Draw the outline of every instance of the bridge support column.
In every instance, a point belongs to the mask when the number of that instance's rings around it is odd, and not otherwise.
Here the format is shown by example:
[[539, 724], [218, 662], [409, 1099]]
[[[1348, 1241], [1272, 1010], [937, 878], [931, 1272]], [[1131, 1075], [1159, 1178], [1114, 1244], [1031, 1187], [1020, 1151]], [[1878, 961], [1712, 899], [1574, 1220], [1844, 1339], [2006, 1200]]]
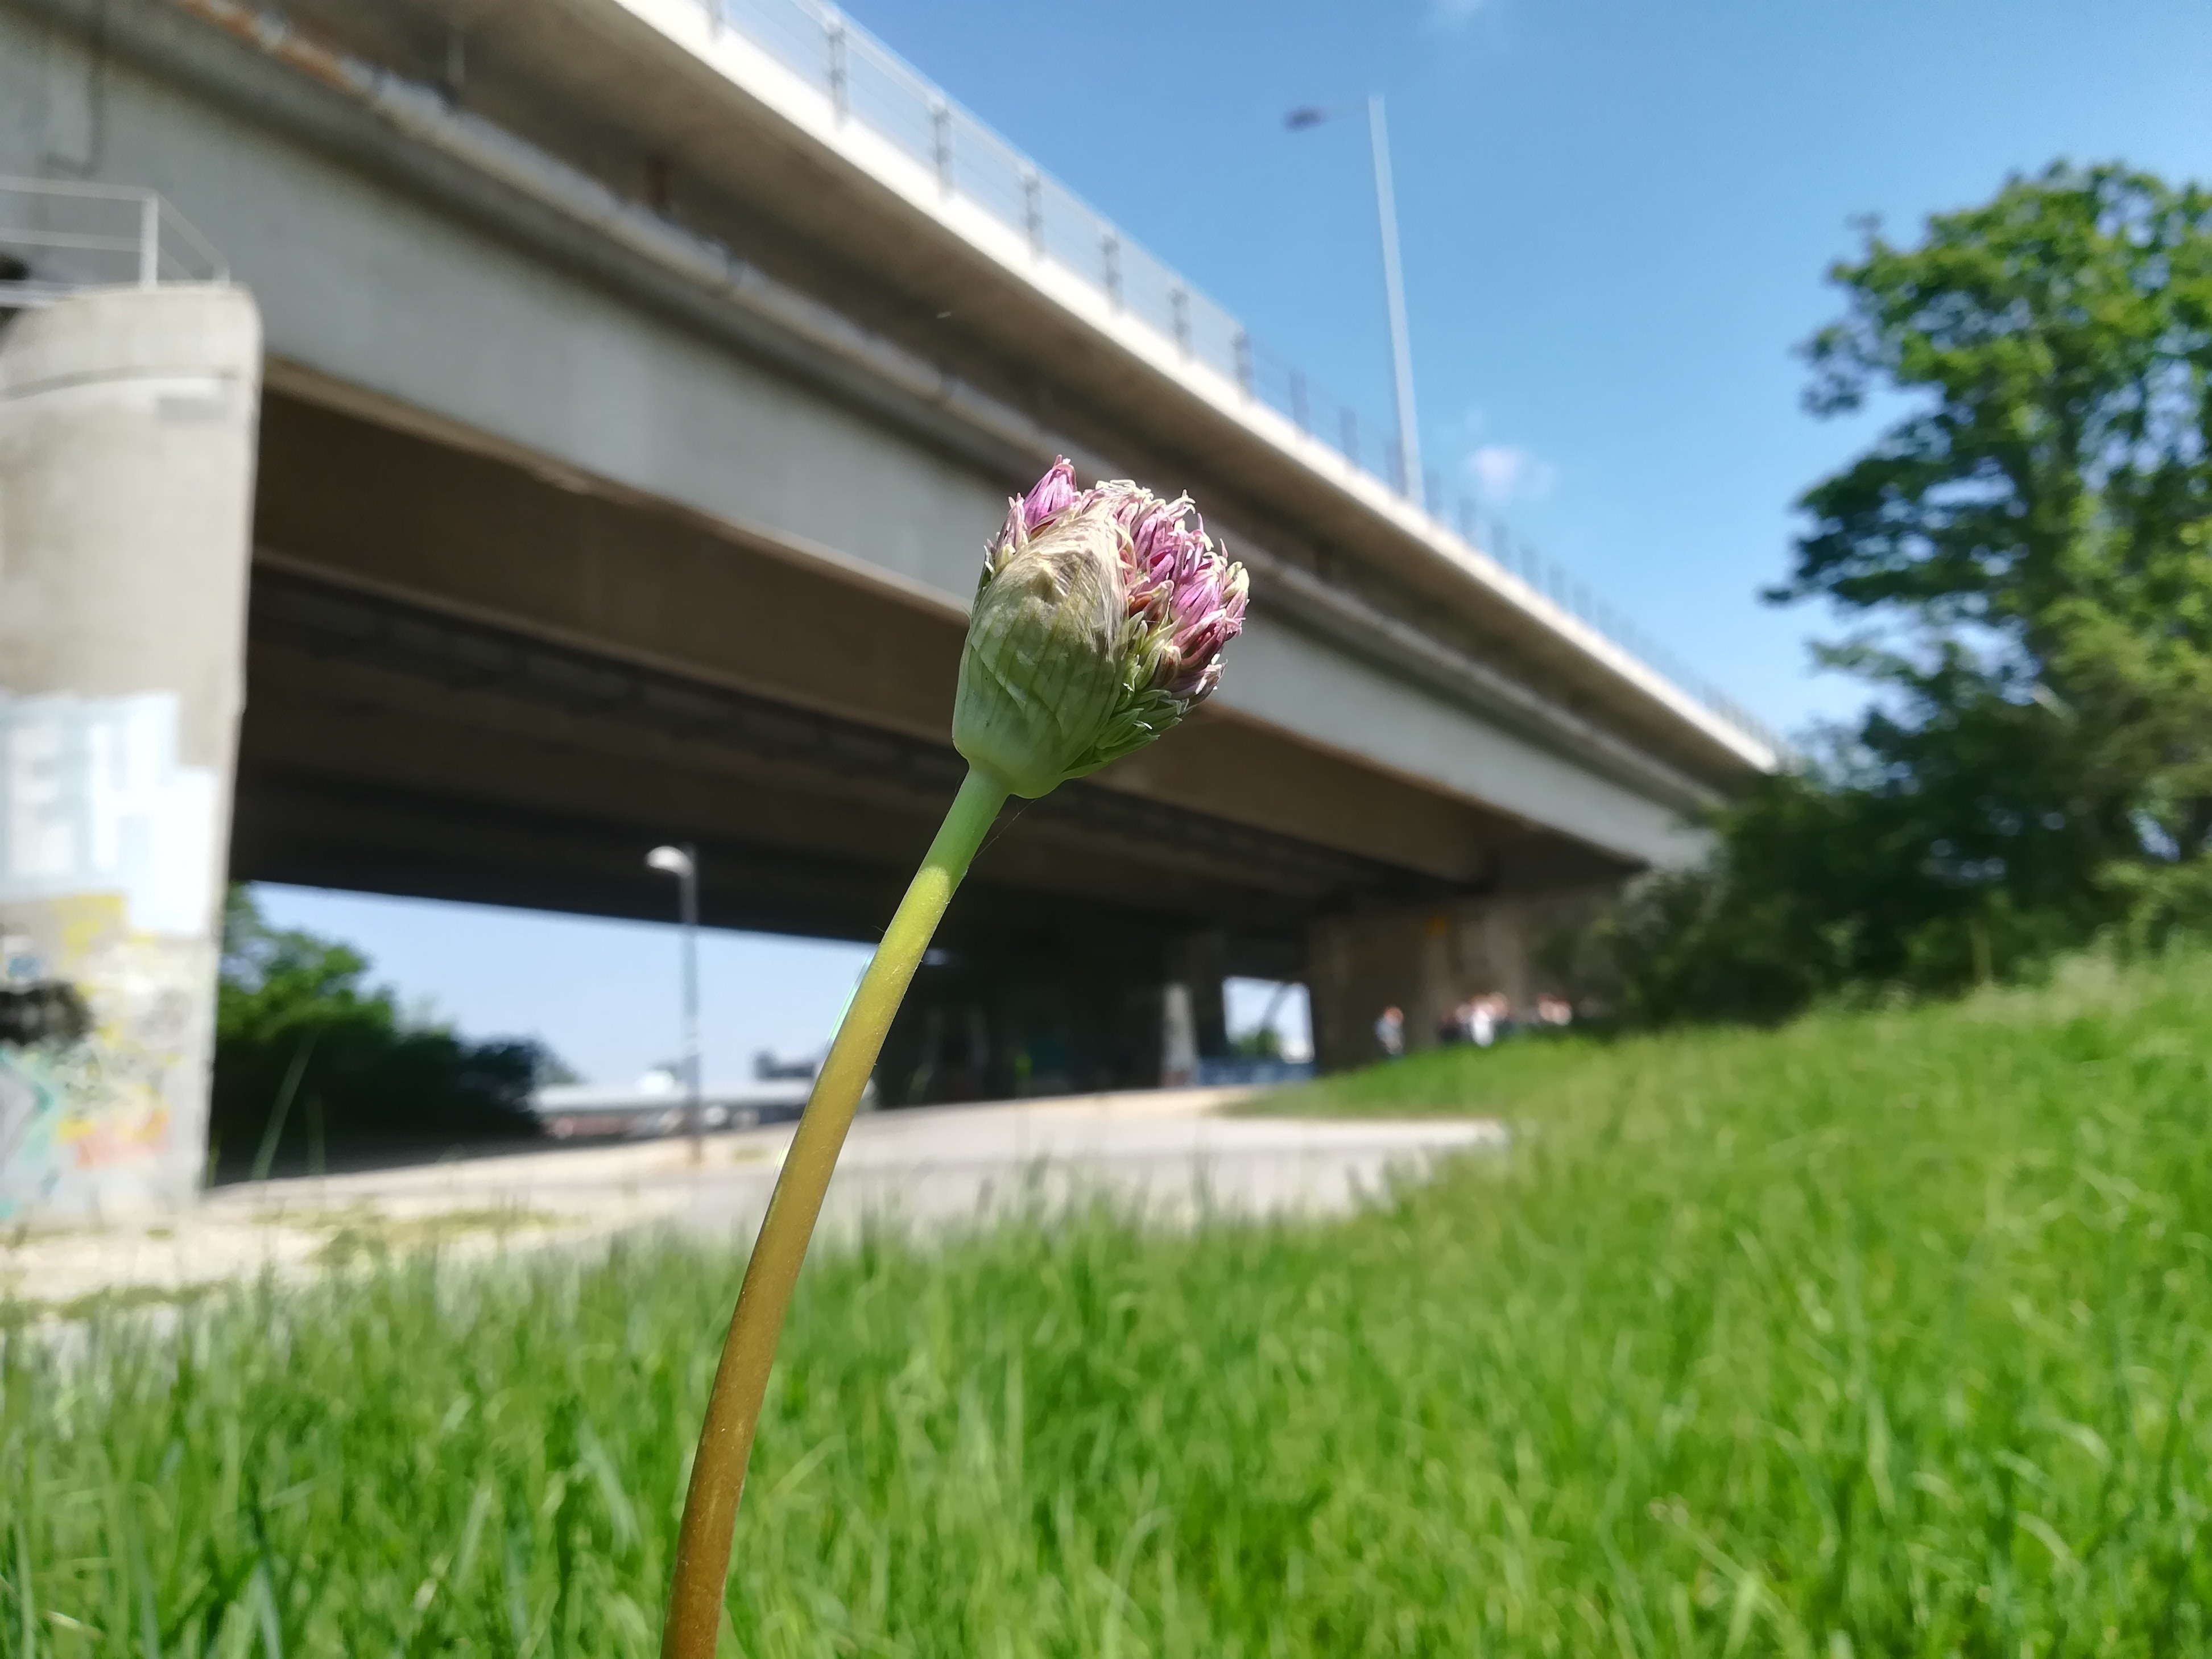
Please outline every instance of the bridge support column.
[[1576, 1001], [1585, 988], [1571, 982], [1573, 968], [1554, 947], [1594, 918], [1615, 890], [1608, 885], [1539, 893], [1462, 899], [1436, 907], [1330, 917], [1314, 927], [1309, 942], [1309, 984], [1316, 1060], [1322, 1070], [1341, 1070], [1372, 1063], [1382, 1056], [1373, 1028], [1383, 1008], [1395, 1006], [1404, 1013], [1406, 1046], [1410, 1052], [1437, 1046], [1440, 1024], [1449, 1012], [1467, 998], [1502, 994], [1517, 1018], [1531, 1018], [1538, 998], [1550, 992]]
[[1386, 1008], [1395, 1006], [1404, 1017], [1404, 1037], [1408, 1050], [1433, 1046], [1441, 996], [1440, 954], [1433, 929], [1443, 912], [1423, 909], [1357, 914], [1328, 918], [1314, 926], [1310, 943], [1308, 983], [1316, 1064], [1323, 1072], [1351, 1069], [1383, 1058], [1375, 1034], [1376, 1022]]
[[1228, 939], [1218, 929], [1185, 935], [1171, 943], [1167, 954], [1167, 974], [1170, 985], [1182, 986], [1187, 1001], [1194, 1057], [1200, 1060], [1225, 1059], [1229, 1052], [1225, 993], [1228, 957]]
[[258, 313], [242, 289], [182, 286], [93, 291], [17, 317], [0, 334], [0, 1222], [33, 1223], [164, 1212], [191, 1200], [202, 1167], [236, 725], [243, 695], [243, 638], [260, 356]]

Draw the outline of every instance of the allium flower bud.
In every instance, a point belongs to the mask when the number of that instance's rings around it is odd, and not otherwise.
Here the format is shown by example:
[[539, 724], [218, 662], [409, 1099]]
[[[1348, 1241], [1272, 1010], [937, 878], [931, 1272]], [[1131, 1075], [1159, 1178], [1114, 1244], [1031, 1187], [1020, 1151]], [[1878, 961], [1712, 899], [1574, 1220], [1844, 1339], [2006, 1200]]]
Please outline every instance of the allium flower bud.
[[954, 743], [963, 757], [1021, 796], [1034, 798], [1152, 741], [1180, 720], [1218, 683], [1221, 648], [1242, 629], [1248, 581], [1242, 566], [1227, 562], [1190, 515], [1188, 498], [1164, 501], [1128, 481], [1110, 481], [1079, 492], [1069, 462], [1061, 459], [1026, 496], [1010, 501], [1006, 526], [988, 550], [963, 657], [954, 720]]

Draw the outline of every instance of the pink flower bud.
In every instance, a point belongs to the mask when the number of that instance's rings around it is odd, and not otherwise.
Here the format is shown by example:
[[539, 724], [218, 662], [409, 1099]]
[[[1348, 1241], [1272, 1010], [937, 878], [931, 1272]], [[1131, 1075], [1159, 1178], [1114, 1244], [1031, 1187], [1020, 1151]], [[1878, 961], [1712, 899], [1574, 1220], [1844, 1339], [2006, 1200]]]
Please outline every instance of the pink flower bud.
[[1187, 496], [1165, 502], [1129, 481], [1110, 481], [1079, 492], [1071, 465], [1061, 459], [1026, 496], [1010, 501], [1006, 526], [988, 550], [963, 659], [953, 738], [963, 756], [1021, 795], [1034, 797], [1146, 744], [1175, 725], [1218, 683], [1221, 649], [1242, 630], [1248, 583], [1242, 566], [1226, 561], [1197, 522]]

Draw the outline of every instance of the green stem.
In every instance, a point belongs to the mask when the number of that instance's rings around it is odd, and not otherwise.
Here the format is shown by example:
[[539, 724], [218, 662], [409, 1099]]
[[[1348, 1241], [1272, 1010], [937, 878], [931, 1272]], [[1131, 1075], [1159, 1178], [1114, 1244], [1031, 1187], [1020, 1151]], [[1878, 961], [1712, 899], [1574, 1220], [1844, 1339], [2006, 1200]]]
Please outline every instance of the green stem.
[[836, 1162], [888, 1030], [950, 899], [1010, 792], [989, 775], [971, 769], [861, 980], [814, 1085], [786, 1158], [745, 1272], [708, 1405], [679, 1531], [662, 1649], [663, 1659], [713, 1659], [723, 1606], [735, 1521], [777, 1341]]

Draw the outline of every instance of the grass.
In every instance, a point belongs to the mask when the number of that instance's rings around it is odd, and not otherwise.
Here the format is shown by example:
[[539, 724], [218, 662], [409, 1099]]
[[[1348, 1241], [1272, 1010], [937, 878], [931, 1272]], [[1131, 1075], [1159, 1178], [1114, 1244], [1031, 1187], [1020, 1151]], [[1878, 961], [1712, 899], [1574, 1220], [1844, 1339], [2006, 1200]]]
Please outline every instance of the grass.
[[16, 1329], [44, 1321], [87, 1322], [156, 1308], [181, 1307], [214, 1294], [214, 1286], [196, 1284], [183, 1285], [131, 1285], [106, 1288], [59, 1301], [32, 1301], [19, 1297], [0, 1304], [0, 1329]]
[[[1436, 1056], [1320, 1087], [1291, 1103], [1314, 1110], [1492, 1110], [1516, 1124], [1516, 1149], [1342, 1222], [1149, 1232], [1107, 1217], [994, 1230], [922, 1250], [883, 1240], [823, 1259], [801, 1289], [741, 1523], [726, 1651], [756, 1656], [1820, 1655], [2186, 1654], [2212, 1646], [2212, 964], [2192, 960], [1916, 1012], [1815, 1018], [1774, 1035], [1723, 1033]], [[655, 1244], [594, 1264], [385, 1265], [305, 1291], [242, 1293], [149, 1319], [96, 1318], [82, 1344], [0, 1335], [0, 1655], [651, 1654], [688, 1449], [736, 1276], [733, 1261]]]
[[342, 1268], [366, 1261], [380, 1263], [395, 1255], [413, 1253], [485, 1235], [500, 1240], [515, 1234], [559, 1228], [560, 1217], [516, 1206], [443, 1211], [415, 1217], [392, 1217], [365, 1205], [351, 1210], [327, 1212], [308, 1218], [285, 1217], [286, 1224], [320, 1227], [328, 1235], [310, 1257], [318, 1266]]

